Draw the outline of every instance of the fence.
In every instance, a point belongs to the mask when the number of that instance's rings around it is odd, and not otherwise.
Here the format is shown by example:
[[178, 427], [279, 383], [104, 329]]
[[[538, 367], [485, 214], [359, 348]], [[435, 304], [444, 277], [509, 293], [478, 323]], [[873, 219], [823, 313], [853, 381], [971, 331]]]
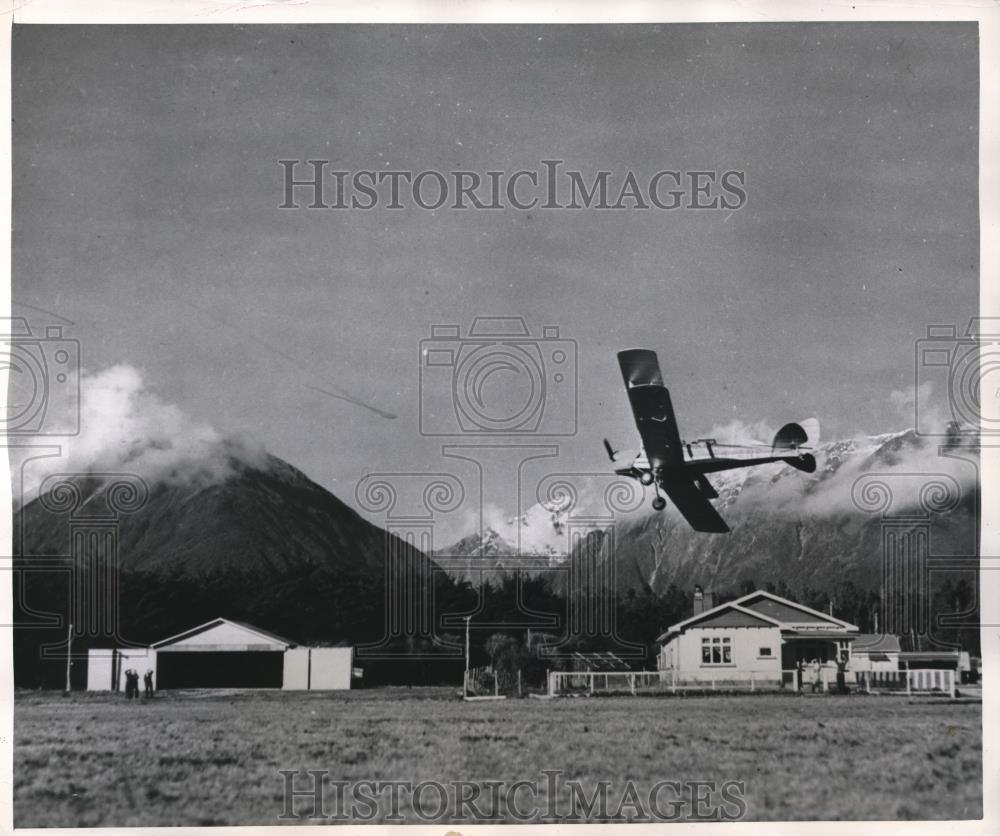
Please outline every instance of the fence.
[[548, 677], [548, 696], [556, 696], [560, 694], [587, 693], [627, 693], [636, 694], [640, 689], [645, 690], [658, 686], [661, 681], [661, 673], [653, 671], [577, 672], [550, 671]]
[[464, 696], [473, 696], [487, 694], [499, 695], [499, 680], [491, 666], [469, 668], [466, 673], [464, 692]]
[[683, 675], [674, 669], [661, 671], [575, 672], [553, 671], [549, 673], [548, 692], [550, 696], [579, 694], [614, 693], [651, 693], [720, 690], [734, 691], [779, 690], [789, 686], [794, 687], [794, 671], [782, 672], [790, 676], [784, 677], [777, 672], [769, 674], [749, 672], [744, 677], [734, 678], [731, 672], [702, 672], [696, 675]]
[[904, 692], [908, 695], [918, 695], [938, 692], [947, 694], [954, 699], [956, 695], [955, 671], [951, 669], [909, 669], [911, 670], [889, 671], [857, 672], [858, 685], [868, 693], [879, 692]]
[[[623, 672], [574, 672], [550, 671], [548, 677], [548, 696], [610, 693], [673, 693], [689, 691], [802, 691], [827, 693], [837, 688], [837, 672], [835, 668], [825, 667], [818, 671], [793, 669], [770, 672], [747, 672], [740, 676], [725, 671], [700, 671], [695, 674], [685, 674], [675, 670]], [[868, 693], [883, 691], [911, 694], [942, 692], [955, 697], [955, 671], [923, 669], [919, 670], [876, 672], [849, 672], [844, 685], [852, 684]]]

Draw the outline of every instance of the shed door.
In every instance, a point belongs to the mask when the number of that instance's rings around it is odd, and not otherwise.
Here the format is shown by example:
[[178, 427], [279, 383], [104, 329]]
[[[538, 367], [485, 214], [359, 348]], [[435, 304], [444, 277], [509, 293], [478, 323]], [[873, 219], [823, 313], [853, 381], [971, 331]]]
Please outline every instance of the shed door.
[[203, 652], [161, 651], [158, 656], [156, 689], [201, 688], [281, 688], [283, 672], [283, 651], [219, 651]]

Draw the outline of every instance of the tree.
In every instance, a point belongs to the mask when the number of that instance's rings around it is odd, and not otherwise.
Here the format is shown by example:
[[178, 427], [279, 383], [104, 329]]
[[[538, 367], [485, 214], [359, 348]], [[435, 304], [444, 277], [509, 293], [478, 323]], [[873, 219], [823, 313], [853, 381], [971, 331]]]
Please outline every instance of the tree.
[[527, 660], [527, 655], [524, 648], [517, 639], [507, 633], [495, 633], [487, 638], [484, 646], [498, 680], [500, 687], [508, 689], [514, 687], [517, 677], [517, 672]]

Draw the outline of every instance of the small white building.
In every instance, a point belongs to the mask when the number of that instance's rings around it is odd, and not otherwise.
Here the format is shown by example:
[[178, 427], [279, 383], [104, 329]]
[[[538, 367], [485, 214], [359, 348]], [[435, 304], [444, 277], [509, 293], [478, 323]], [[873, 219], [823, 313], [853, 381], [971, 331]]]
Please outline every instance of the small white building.
[[762, 590], [758, 590], [728, 603], [704, 608], [705, 600], [698, 592], [693, 616], [671, 627], [657, 639], [661, 646], [658, 664], [659, 670], [682, 682], [786, 682], [790, 684], [798, 663], [818, 661], [831, 668], [838, 659], [846, 656], [850, 667], [851, 647], [858, 634], [858, 626]]
[[901, 646], [898, 636], [887, 634], [859, 634], [856, 638], [852, 648], [852, 670], [856, 673], [866, 672], [885, 673], [896, 672], [900, 670], [900, 658]]
[[154, 685], [157, 690], [191, 688], [270, 688], [292, 690], [330, 690], [351, 688], [353, 647], [299, 647], [287, 639], [244, 623], [218, 618], [154, 643], [147, 648], [135, 647], [90, 650], [88, 655], [87, 690], [124, 690], [124, 671], [132, 669], [143, 675], [150, 669], [154, 675]]
[[90, 649], [88, 653], [86, 687], [88, 691], [99, 691], [104, 690], [121, 691], [125, 690], [125, 671], [132, 669], [138, 672], [141, 678], [149, 670], [157, 671], [156, 651], [151, 648], [131, 647], [130, 648]]

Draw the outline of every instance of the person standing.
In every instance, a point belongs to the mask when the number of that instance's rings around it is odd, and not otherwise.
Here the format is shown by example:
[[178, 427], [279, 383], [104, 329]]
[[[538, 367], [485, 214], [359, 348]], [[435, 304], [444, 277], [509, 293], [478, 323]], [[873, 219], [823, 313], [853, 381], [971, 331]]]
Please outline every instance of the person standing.
[[148, 669], [144, 676], [145, 696], [148, 698], [152, 697], [154, 692], [153, 687], [153, 679], [154, 673], [152, 669]]
[[817, 658], [813, 660], [814, 670], [814, 679], [812, 685], [812, 693], [814, 693], [818, 690], [822, 690], [822, 662]]
[[847, 693], [846, 679], [847, 659], [846, 654], [842, 654], [837, 662], [837, 675], [836, 673], [838, 693], [845, 694]]

